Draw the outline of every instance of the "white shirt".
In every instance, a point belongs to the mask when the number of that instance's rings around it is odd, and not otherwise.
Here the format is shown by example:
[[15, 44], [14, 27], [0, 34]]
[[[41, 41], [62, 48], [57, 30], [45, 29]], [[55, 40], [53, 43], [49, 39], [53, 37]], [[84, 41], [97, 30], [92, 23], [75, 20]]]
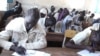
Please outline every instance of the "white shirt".
[[95, 30], [95, 31], [99, 30], [100, 24], [100, 23], [96, 23], [91, 26], [80, 32], [75, 35], [71, 40], [73, 40], [75, 44], [81, 44], [82, 42], [83, 41], [88, 38], [89, 38], [89, 37], [91, 34], [91, 30]]
[[66, 23], [66, 21], [72, 21], [73, 19], [74, 18], [69, 15], [65, 17], [63, 21], [63, 23]]
[[[42, 26], [38, 24], [35, 26], [27, 33], [25, 26], [25, 22], [24, 18], [20, 17], [18, 18], [16, 18], [9, 23], [6, 27], [4, 31], [0, 32], [0, 46], [7, 50], [11, 49], [9, 48], [14, 44], [12, 42], [8, 42], [9, 38], [12, 37], [12, 41], [14, 42], [18, 42], [19, 43], [18, 46], [22, 46], [26, 49], [40, 49], [46, 47], [47, 44], [45, 36], [46, 36], [46, 32], [45, 31], [42, 27]], [[28, 44], [27, 42], [28, 40]]]

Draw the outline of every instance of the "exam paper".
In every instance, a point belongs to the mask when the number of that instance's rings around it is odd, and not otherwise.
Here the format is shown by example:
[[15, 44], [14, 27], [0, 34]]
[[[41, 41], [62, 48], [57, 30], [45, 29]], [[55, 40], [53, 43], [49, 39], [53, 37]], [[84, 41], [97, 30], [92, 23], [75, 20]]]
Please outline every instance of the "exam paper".
[[95, 53], [91, 53], [87, 50], [83, 50], [76, 53], [79, 54], [81, 56], [100, 56], [100, 51], [96, 51]]
[[26, 53], [26, 55], [19, 55], [19, 54], [15, 52], [11, 55], [14, 56], [51, 56], [51, 54], [39, 51], [31, 50], [27, 50]]

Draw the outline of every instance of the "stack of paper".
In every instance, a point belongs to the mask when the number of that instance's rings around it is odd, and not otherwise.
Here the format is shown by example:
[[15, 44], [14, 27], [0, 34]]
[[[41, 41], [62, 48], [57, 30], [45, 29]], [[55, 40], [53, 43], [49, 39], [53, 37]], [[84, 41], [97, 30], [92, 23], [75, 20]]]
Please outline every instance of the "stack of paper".
[[79, 52], [76, 53], [82, 56], [100, 56], [100, 51], [96, 51], [95, 53], [91, 53], [87, 50], [83, 50]]
[[31, 50], [27, 50], [26, 53], [26, 55], [19, 55], [19, 54], [15, 52], [11, 55], [16, 56], [51, 56], [51, 54], [39, 51]]

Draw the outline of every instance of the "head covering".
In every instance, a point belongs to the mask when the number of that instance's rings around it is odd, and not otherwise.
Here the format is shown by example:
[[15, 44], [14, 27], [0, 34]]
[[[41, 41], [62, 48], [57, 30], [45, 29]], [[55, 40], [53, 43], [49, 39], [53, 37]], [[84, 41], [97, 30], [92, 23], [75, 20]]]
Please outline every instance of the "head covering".
[[47, 16], [47, 9], [46, 8], [42, 8], [40, 11], [40, 13], [46, 14]]
[[100, 23], [94, 23], [92, 26], [92, 30], [97, 30], [95, 31], [99, 30], [100, 26]]

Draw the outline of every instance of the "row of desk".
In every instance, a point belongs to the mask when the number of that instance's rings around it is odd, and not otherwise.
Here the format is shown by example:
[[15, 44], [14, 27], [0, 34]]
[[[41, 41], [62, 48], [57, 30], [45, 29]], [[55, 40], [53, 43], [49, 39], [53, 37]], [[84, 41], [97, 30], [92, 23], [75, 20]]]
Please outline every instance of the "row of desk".
[[[57, 47], [51, 47], [47, 46], [49, 47], [39, 50], [39, 51], [43, 51], [49, 53], [53, 56], [78, 56], [76, 53], [80, 50], [67, 48]], [[58, 33], [56, 33], [48, 32], [46, 37], [47, 39], [47, 41], [60, 42], [62, 42], [64, 37], [64, 34]], [[4, 49], [0, 56], [11, 56], [11, 55], [13, 52], [5, 50]], [[50, 43], [53, 44], [55, 43]], [[62, 45], [62, 44], [61, 43], [61, 45]]]

